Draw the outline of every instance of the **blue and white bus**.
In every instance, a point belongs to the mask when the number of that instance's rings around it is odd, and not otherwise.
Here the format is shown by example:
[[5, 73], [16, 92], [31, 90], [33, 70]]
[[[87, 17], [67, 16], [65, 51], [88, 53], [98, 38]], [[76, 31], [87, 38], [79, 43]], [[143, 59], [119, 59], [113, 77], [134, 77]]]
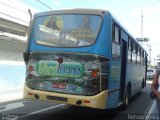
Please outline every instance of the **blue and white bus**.
[[116, 108], [122, 104], [126, 107], [128, 106], [130, 98], [139, 92], [145, 87], [146, 81], [147, 57], [147, 53], [143, 48], [121, 25], [111, 14], [109, 11], [90, 9], [72, 9], [68, 10], [59, 10], [39, 13], [35, 14], [29, 28], [27, 51], [24, 54], [24, 58], [26, 65], [26, 75], [24, 89], [24, 98], [38, 99], [48, 101], [93, 108], [103, 109]]

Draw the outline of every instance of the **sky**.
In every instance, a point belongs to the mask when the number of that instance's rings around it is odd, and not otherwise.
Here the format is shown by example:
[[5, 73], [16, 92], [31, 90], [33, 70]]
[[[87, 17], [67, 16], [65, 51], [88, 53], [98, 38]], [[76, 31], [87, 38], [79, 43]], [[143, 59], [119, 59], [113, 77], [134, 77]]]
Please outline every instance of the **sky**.
[[[151, 53], [152, 64], [154, 64], [154, 60], [159, 53], [160, 55], [160, 29], [159, 31], [160, 25], [160, 0], [0, 0], [0, 17], [4, 17], [4, 18], [12, 20], [22, 24], [28, 25], [29, 23], [30, 18], [28, 13], [28, 9], [32, 10], [32, 14], [39, 12], [53, 10], [65, 9], [70, 8], [87, 8], [102, 9], [110, 11], [115, 18], [127, 29], [132, 36], [136, 38], [140, 38], [141, 36], [141, 18], [143, 12], [143, 37], [149, 38], [151, 40], [147, 43], [143, 43], [144, 48], [148, 51], [150, 45], [152, 50]], [[46, 5], [42, 4], [38, 1], [40, 1]], [[6, 14], [10, 16], [3, 15]]]

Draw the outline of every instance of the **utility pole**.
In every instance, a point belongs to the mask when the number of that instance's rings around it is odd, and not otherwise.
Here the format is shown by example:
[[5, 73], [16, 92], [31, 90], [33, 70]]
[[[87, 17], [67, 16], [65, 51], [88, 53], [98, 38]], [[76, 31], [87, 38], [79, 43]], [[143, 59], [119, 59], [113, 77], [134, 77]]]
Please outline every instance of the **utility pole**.
[[150, 66], [151, 64], [151, 60], [152, 62], [151, 57], [151, 55], [152, 51], [151, 44], [147, 44], [149, 49], [148, 52], [149, 50], [149, 56]]
[[141, 40], [142, 38], [141, 46], [143, 42], [143, 10], [141, 10]]

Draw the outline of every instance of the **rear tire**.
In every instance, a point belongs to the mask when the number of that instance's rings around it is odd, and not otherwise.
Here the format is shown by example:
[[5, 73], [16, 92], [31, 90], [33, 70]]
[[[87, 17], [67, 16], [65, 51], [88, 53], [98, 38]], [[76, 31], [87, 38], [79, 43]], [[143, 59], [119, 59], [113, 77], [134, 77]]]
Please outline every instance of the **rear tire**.
[[122, 109], [124, 109], [124, 110], [128, 108], [130, 96], [130, 90], [129, 85], [126, 90], [125, 95], [124, 103]]
[[146, 87], [146, 81], [143, 77], [142, 88]]
[[141, 87], [139, 93], [140, 95], [142, 93], [142, 89], [145, 88], [143, 86], [144, 82], [142, 82]]

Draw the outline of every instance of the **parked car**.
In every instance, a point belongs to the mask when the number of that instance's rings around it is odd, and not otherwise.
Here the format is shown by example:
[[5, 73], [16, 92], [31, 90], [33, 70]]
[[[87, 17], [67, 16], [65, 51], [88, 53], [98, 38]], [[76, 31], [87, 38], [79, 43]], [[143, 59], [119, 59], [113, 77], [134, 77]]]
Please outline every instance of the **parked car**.
[[153, 69], [148, 69], [147, 72], [147, 79], [153, 79], [155, 74], [155, 70]]

